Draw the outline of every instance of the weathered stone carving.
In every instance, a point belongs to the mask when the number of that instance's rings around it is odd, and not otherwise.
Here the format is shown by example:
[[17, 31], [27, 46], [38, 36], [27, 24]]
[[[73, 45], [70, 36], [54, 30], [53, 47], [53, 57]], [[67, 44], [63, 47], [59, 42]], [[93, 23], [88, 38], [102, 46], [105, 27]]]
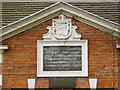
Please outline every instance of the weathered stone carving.
[[67, 18], [63, 15], [61, 15], [60, 14], [59, 19], [53, 19], [52, 22], [52, 26], [48, 26], [47, 29], [49, 30], [48, 33], [43, 35], [44, 40], [62, 40], [71, 39], [69, 40], [76, 39], [80, 39], [81, 37], [81, 35], [76, 32], [77, 26], [72, 26], [72, 20], [70, 19], [65, 19]]

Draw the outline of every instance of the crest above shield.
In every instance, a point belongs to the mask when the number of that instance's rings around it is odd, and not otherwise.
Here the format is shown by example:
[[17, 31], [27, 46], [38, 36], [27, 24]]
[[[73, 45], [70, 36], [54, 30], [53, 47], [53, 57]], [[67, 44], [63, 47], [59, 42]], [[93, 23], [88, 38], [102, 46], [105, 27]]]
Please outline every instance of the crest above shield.
[[80, 39], [81, 38], [81, 34], [79, 34], [76, 32], [77, 26], [72, 26], [72, 20], [70, 19], [66, 19], [65, 14], [64, 16], [63, 14], [59, 16], [59, 19], [52, 19], [52, 26], [48, 26], [47, 29], [49, 30], [48, 33], [43, 35], [44, 40], [64, 40], [71, 39], [69, 40], [76, 39]]

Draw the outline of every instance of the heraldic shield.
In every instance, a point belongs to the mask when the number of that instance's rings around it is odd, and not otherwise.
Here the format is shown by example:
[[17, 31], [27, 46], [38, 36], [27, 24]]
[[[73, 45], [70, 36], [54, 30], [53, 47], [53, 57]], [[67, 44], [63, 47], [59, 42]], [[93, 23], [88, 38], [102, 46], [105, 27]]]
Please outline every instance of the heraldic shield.
[[63, 14], [59, 16], [59, 19], [52, 19], [52, 26], [48, 26], [47, 29], [49, 30], [48, 33], [43, 35], [44, 40], [52, 40], [50, 39], [55, 40], [65, 40], [70, 39], [68, 40], [72, 39], [70, 40], [75, 39], [80, 39], [81, 38], [81, 34], [79, 34], [76, 32], [77, 26], [72, 26], [72, 20], [70, 19], [66, 19], [65, 14], [64, 16]]
[[61, 15], [60, 14], [59, 19], [53, 19], [53, 31], [54, 37], [55, 37], [59, 39], [64, 39], [68, 38], [71, 34], [71, 19], [65, 19], [67, 18], [63, 15]]

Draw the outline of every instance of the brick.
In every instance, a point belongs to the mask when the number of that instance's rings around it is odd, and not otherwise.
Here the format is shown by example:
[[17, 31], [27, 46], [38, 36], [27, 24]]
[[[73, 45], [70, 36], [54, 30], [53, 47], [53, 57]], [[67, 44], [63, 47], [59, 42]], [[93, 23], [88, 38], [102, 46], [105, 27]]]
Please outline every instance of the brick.
[[47, 78], [37, 78], [36, 83], [36, 88], [49, 88], [49, 79]]
[[[9, 45], [9, 50], [6, 50], [3, 55], [3, 66], [2, 64], [3, 73], [2, 71], [3, 77], [3, 87], [6, 88], [16, 87], [22, 88], [22, 87], [26, 88], [27, 86], [27, 79], [32, 77], [36, 79], [36, 88], [49, 88], [49, 78], [37, 78], [37, 53], [37, 40], [42, 40], [42, 35], [48, 32], [48, 31], [46, 28], [48, 25], [51, 26], [51, 20], [49, 20], [28, 30], [14, 36], [8, 39], [3, 41], [3, 45]], [[82, 40], [88, 40], [88, 57], [89, 77], [87, 78], [76, 78], [76, 88], [89, 88], [89, 78], [98, 78], [98, 87], [101, 88], [109, 88], [118, 87], [117, 83], [118, 84], [120, 85], [120, 80], [116, 80], [119, 78], [120, 74], [118, 74], [119, 70], [118, 71], [119, 66], [118, 66], [120, 62], [118, 62], [119, 58], [120, 58], [118, 54], [119, 54], [119, 50], [117, 48], [116, 50], [115, 44], [119, 42], [120, 40], [120, 38], [115, 37], [109, 34], [105, 33], [98, 29], [73, 19], [73, 24], [77, 26], [78, 27], [77, 32], [81, 34], [82, 34]], [[117, 81], [113, 82], [113, 80], [114, 79]], [[21, 80], [20, 82], [18, 81]], [[104, 85], [103, 83], [104, 81]]]
[[88, 78], [76, 78], [76, 88], [89, 88], [89, 83]]
[[113, 84], [114, 84], [112, 80], [100, 80], [98, 79], [97, 89], [98, 88], [113, 88]]

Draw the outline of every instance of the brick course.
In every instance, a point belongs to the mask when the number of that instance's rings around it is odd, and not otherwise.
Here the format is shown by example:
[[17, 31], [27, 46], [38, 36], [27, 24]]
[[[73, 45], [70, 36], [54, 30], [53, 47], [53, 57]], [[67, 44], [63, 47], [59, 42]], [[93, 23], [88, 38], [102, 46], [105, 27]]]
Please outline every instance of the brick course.
[[[47, 33], [47, 26], [51, 26], [52, 24], [52, 20], [49, 20], [41, 24], [27, 30], [8, 39], [3, 41], [3, 45], [9, 45], [9, 49], [4, 52], [2, 72], [3, 76], [3, 88], [27, 88], [27, 79], [30, 78], [35, 78], [36, 80], [36, 88], [49, 88], [49, 78], [38, 78], [36, 77], [37, 71], [37, 40], [42, 40], [42, 35]], [[77, 30], [78, 33], [82, 34], [82, 40], [88, 40], [88, 60], [89, 73], [89, 77], [87, 78], [76, 78], [76, 88], [89, 88], [89, 78], [97, 78], [98, 80], [98, 88], [118, 88], [118, 61], [119, 59], [118, 50], [115, 45], [116, 43], [120, 43], [120, 38], [118, 38], [95, 28], [93, 27], [78, 21], [72, 18], [73, 25], [75, 25], [78, 27]]]

